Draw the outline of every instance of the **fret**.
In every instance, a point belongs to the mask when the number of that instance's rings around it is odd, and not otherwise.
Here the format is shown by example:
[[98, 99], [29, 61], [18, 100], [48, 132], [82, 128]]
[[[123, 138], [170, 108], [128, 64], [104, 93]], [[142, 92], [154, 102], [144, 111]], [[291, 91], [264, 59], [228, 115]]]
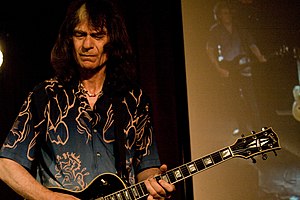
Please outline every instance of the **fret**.
[[197, 159], [199, 160], [195, 161], [195, 163], [197, 167], [198, 171], [200, 171], [206, 168], [205, 167], [205, 166], [202, 160], [203, 159]]
[[122, 193], [117, 193], [116, 196], [117, 200], [124, 200], [122, 196]]
[[180, 170], [181, 169], [178, 169], [174, 171], [174, 173], [176, 180], [179, 180], [183, 178], [182, 174]]
[[170, 181], [166, 173], [165, 173], [160, 176], [162, 180], [166, 181], [166, 182], [170, 183]]
[[221, 162], [223, 160], [220, 154], [220, 152], [216, 152], [212, 154], [211, 155], [211, 156], [213, 160], [213, 161], [215, 164]]
[[142, 197], [144, 195], [141, 185], [142, 184], [144, 183], [142, 182], [136, 185], [137, 191], [140, 197], [141, 196]]
[[134, 186], [132, 187], [133, 186], [127, 188], [127, 190], [126, 197], [128, 193], [128, 199], [132, 200], [130, 199], [136, 199], [137, 197], [134, 193], [135, 187]]
[[169, 179], [171, 182], [169, 183], [173, 183], [177, 180], [176, 179], [174, 175], [173, 170], [172, 170], [168, 172], [167, 173], [167, 174], [169, 178]]
[[154, 177], [158, 183], [159, 180], [162, 180], [162, 177], [160, 177], [164, 175], [162, 174]]
[[130, 193], [128, 189], [127, 189], [123, 191], [124, 197], [125, 200], [131, 200], [131, 198]]
[[113, 196], [115, 195], [110, 195], [106, 198], [108, 198], [108, 200], [115, 200], [117, 199]]
[[[154, 177], [157, 182], [160, 180], [164, 180], [161, 178], [163, 177], [167, 178], [165, 177], [167, 175], [164, 174], [162, 174]], [[167, 179], [167, 180], [168, 180], [169, 179]]]
[[228, 149], [230, 148], [226, 148], [220, 151], [221, 156], [223, 159], [224, 160], [232, 157], [231, 151]]
[[141, 181], [141, 187], [144, 194], [148, 194], [148, 191], [146, 186], [143, 181], [142, 183]]
[[188, 169], [191, 174], [193, 174], [197, 172], [197, 169], [194, 163], [195, 162], [188, 164]]
[[180, 167], [182, 173], [184, 177], [188, 177], [190, 174], [190, 173], [186, 165], [184, 165]]
[[123, 193], [121, 192], [123, 191], [118, 191], [120, 192], [113, 193], [103, 198], [106, 200], [126, 200], [123, 198], [125, 198]]
[[203, 158], [203, 161], [206, 167], [211, 167], [209, 166], [214, 165], [214, 163], [211, 157], [212, 156], [207, 156]]
[[139, 196], [136, 186], [132, 186], [134, 187], [131, 187], [131, 191], [134, 197], [136, 198], [140, 197]]

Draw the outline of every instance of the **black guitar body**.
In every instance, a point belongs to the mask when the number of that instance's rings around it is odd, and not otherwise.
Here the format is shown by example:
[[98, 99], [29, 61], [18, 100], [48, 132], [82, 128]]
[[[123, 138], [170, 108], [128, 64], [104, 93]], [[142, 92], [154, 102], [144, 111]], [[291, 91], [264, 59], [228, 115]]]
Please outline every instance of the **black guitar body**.
[[249, 66], [250, 62], [251, 62], [249, 57], [245, 55], [240, 55], [236, 57], [231, 61], [223, 60], [220, 62], [220, 66], [225, 69], [229, 71], [230, 72], [230, 76], [234, 75], [235, 76], [241, 75], [240, 74], [240, 73], [245, 67]]
[[74, 191], [58, 188], [48, 188], [51, 190], [55, 192], [59, 192], [72, 195], [83, 200], [95, 200], [99, 199], [100, 200], [105, 198], [101, 198], [107, 195], [112, 194], [117, 191], [124, 189], [126, 186], [124, 182], [116, 175], [108, 173], [106, 174], [102, 174], [95, 178], [86, 189], [79, 191]]

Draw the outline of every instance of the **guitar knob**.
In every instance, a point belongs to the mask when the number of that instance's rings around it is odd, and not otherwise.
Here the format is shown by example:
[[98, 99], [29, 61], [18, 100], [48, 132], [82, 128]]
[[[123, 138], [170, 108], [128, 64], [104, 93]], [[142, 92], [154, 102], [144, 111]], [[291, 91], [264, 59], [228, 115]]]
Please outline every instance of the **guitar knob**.
[[103, 185], [105, 186], [109, 184], [108, 183], [106, 180], [103, 179], [100, 180], [102, 184]]

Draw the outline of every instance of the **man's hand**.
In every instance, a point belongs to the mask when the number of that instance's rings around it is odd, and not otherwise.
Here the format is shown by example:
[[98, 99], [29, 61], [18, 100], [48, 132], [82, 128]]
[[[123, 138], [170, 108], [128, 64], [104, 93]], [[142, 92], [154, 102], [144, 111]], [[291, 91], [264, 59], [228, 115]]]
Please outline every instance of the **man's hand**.
[[[158, 183], [154, 177], [156, 175], [157, 175], [161, 174], [167, 171], [167, 165], [163, 164], [159, 169], [153, 169], [155, 168], [145, 170], [144, 173], [150, 173], [147, 179], [144, 180], [144, 182], [146, 186], [149, 193], [147, 200], [160, 199], [170, 198], [173, 191], [175, 191], [175, 186], [163, 180], [159, 180]], [[150, 170], [152, 171], [147, 171]]]

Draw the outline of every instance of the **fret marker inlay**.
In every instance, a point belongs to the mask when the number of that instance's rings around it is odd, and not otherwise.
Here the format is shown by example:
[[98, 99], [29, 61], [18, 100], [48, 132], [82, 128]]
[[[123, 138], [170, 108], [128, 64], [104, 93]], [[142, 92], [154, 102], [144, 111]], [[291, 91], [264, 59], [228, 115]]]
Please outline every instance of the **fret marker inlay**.
[[223, 158], [230, 157], [231, 155], [230, 151], [228, 150], [230, 149], [227, 149], [223, 151], [222, 152], [221, 154]]
[[176, 170], [175, 173], [175, 177], [178, 179], [182, 177], [180, 170]]
[[209, 164], [213, 164], [213, 162], [211, 158], [209, 157], [208, 157], [204, 159], [204, 162], [206, 166], [211, 165]]
[[194, 164], [190, 164], [188, 167], [188, 169], [189, 169], [191, 173], [198, 171], [197, 170]]

